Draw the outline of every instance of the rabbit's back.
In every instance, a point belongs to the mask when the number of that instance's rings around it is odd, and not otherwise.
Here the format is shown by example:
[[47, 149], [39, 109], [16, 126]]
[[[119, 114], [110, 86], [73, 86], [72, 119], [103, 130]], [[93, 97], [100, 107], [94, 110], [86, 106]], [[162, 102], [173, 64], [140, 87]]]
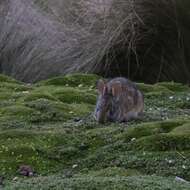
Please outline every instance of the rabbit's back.
[[113, 88], [112, 87], [115, 83], [119, 83], [121, 86], [121, 93], [116, 96], [114, 102], [113, 110], [112, 111], [114, 118], [112, 118], [112, 120], [125, 121], [129, 121], [127, 120], [138, 118], [139, 115], [143, 112], [144, 106], [144, 99], [143, 95], [140, 90], [139, 91], [136, 85], [136, 84], [125, 78], [120, 77], [110, 80], [108, 83], [109, 88]]
[[108, 86], [111, 87], [116, 83], [120, 83], [123, 88], [136, 89], [137, 89], [137, 88], [136, 84], [131, 81], [130, 80], [123, 77], [119, 77], [115, 78], [111, 80], [108, 82]]

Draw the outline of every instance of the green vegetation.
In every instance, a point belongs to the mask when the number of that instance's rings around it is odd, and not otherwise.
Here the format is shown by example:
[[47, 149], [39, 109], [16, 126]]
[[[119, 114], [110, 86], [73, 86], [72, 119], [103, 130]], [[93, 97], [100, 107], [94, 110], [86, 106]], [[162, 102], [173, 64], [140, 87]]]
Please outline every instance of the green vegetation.
[[75, 178], [71, 178], [57, 177], [53, 176], [48, 178], [44, 177], [39, 177], [38, 179], [28, 180], [21, 183], [20, 182], [15, 184], [11, 187], [6, 188], [4, 189], [25, 190], [26, 188], [29, 190], [42, 189], [40, 190], [54, 189], [58, 190], [65, 189], [75, 189], [79, 190], [88, 189], [88, 190], [92, 189], [96, 189], [113, 190], [117, 189], [122, 190], [120, 189], [130, 190], [134, 189], [135, 190], [139, 189], [140, 190], [144, 189], [149, 190], [155, 189], [158, 190], [170, 190], [168, 189], [177, 190], [181, 189], [185, 190], [189, 190], [189, 185], [178, 182], [175, 182], [171, 179], [167, 179], [162, 177], [154, 176], [143, 176], [121, 177], [118, 176], [114, 177], [92, 177], [88, 176]]
[[[167, 189], [186, 190], [190, 189], [190, 183], [176, 180], [177, 176], [190, 182], [190, 105], [190, 89], [186, 86], [176, 83], [158, 83], [154, 85], [138, 84], [139, 88], [144, 92], [145, 100], [145, 111], [142, 119], [125, 123], [106, 123], [105, 125], [99, 124], [94, 120], [92, 116], [97, 96], [95, 88], [95, 84], [99, 77], [95, 75], [77, 74], [54, 78], [32, 85], [20, 83], [8, 77], [0, 75], [0, 176], [5, 176], [5, 190], [44, 189], [135, 189], [139, 190], [144, 189], [156, 190]], [[26, 164], [32, 166], [36, 172], [36, 177], [24, 178], [18, 174], [17, 169], [21, 164]], [[11, 180], [16, 176], [19, 178], [15, 181]]]

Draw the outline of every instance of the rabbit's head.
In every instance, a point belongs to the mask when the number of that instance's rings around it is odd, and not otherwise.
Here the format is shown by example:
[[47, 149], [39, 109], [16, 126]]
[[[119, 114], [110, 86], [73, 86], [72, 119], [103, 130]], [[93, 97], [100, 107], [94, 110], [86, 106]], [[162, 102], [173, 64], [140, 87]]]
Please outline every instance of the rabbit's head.
[[119, 92], [120, 94], [121, 86], [117, 84], [113, 84], [111, 87], [106, 81], [100, 80], [99, 80], [97, 85], [97, 89], [99, 94], [98, 98], [94, 115], [96, 120], [101, 123], [104, 123], [109, 117], [111, 113], [111, 111], [114, 105], [113, 105], [115, 101], [113, 100], [118, 96]]

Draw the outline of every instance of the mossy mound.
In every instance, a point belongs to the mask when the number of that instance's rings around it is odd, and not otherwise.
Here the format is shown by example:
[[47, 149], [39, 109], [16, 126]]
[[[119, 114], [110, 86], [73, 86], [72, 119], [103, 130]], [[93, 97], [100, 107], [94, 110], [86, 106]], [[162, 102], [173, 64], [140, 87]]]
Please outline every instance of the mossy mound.
[[168, 179], [162, 177], [154, 176], [142, 176], [122, 177], [118, 176], [114, 177], [99, 177], [83, 176], [75, 178], [71, 178], [57, 177], [53, 176], [51, 177], [41, 177], [36, 180], [27, 180], [23, 182], [20, 181], [11, 186], [6, 186], [8, 187], [4, 189], [6, 190], [26, 190], [24, 189], [33, 190], [37, 189], [46, 190], [55, 189], [59, 190], [64, 189], [75, 189], [79, 190], [88, 189], [96, 189], [113, 190], [117, 189], [124, 190], [132, 190], [130, 189], [139, 190], [145, 189], [148, 190], [169, 190], [167, 189], [177, 190], [181, 189], [185, 190], [189, 190], [189, 185], [185, 183], [178, 182], [173, 179], [172, 178]]
[[1, 84], [3, 82], [14, 83], [18, 83], [16, 84], [20, 83], [22, 83], [8, 76], [0, 74], [0, 80]]
[[[5, 189], [61, 189], [65, 188], [76, 189], [91, 189], [91, 187], [98, 189], [140, 189], [177, 189], [182, 190], [190, 188], [190, 185], [186, 182], [175, 181], [175, 177], [180, 177], [190, 182], [190, 109], [190, 89], [186, 86], [177, 83], [159, 83], [154, 85], [138, 84], [139, 88], [144, 92], [145, 100], [145, 107], [144, 116], [139, 120], [126, 123], [113, 123], [99, 124], [93, 119], [92, 115], [95, 105], [97, 93], [95, 87], [96, 81], [100, 78], [95, 75], [74, 74], [63, 77], [59, 77], [40, 82], [34, 85], [21, 83], [7, 79], [0, 88], [0, 145], [0, 175], [6, 176]], [[24, 179], [20, 176], [17, 182], [11, 181], [15, 176], [19, 176], [17, 172], [18, 167], [23, 164], [31, 165], [36, 172], [36, 177], [29, 179]], [[47, 177], [40, 176], [45, 174]]]
[[73, 75], [68, 75], [61, 77], [57, 77], [47, 80], [39, 82], [38, 85], [46, 85], [67, 86], [75, 87], [79, 86], [80, 87], [84, 86], [93, 87], [95, 86], [96, 82], [100, 77], [94, 74], [88, 75], [90, 74], [71, 74]]

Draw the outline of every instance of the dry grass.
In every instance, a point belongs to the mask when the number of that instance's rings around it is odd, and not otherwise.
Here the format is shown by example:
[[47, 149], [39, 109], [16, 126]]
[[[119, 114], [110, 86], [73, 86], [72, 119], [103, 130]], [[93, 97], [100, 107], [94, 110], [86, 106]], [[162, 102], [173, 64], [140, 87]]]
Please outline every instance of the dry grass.
[[177, 0], [162, 0], [158, 1], [142, 0], [82, 0], [78, 1], [72, 0], [54, 0], [53, 2], [49, 0], [34, 1], [35, 4], [28, 0], [3, 0], [1, 3], [0, 15], [1, 13], [0, 23], [1, 27], [0, 32], [0, 68], [2, 72], [11, 75], [20, 80], [31, 82], [57, 75], [74, 72], [93, 72], [108, 76], [113, 76], [124, 75], [132, 79], [141, 80], [152, 82], [163, 80], [174, 80], [184, 82], [188, 82], [189, 78], [189, 67], [187, 57], [184, 49], [188, 50], [184, 43], [184, 35], [179, 14], [181, 14]]

